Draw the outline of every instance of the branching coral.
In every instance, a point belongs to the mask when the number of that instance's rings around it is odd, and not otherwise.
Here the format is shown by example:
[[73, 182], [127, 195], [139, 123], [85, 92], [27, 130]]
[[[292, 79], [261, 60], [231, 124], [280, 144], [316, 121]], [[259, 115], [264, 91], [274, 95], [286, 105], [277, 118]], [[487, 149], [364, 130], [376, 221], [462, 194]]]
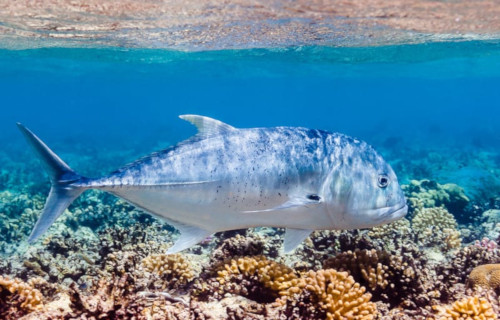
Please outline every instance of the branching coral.
[[159, 254], [155, 255], [151, 255], [145, 258], [142, 263], [146, 270], [152, 273], [159, 275], [162, 279], [170, 281], [174, 280], [180, 283], [186, 283], [192, 280], [194, 276], [192, 269], [190, 265], [182, 255], [178, 254]]
[[26, 312], [30, 312], [38, 309], [43, 306], [43, 297], [41, 293], [30, 285], [16, 278], [15, 279], [11, 279], [1, 276], [0, 277], [0, 293], [4, 290], [9, 291], [13, 296], [9, 299], [18, 299], [18, 301], [13, 301], [11, 300], [9, 304], [15, 304], [19, 303], [19, 307]]
[[475, 267], [486, 264], [500, 263], [500, 257], [495, 253], [490, 251], [486, 248], [479, 247], [472, 245], [464, 248], [459, 251], [455, 256], [449, 267], [448, 267], [456, 277], [456, 282], [465, 282], [466, 278]]
[[131, 278], [127, 273], [120, 277], [116, 276], [109, 278], [103, 277], [97, 280], [95, 284], [92, 287], [92, 294], [90, 295], [81, 292], [74, 283], [70, 285], [70, 289], [69, 291], [71, 302], [71, 307], [75, 312], [75, 314], [80, 316], [85, 319], [94, 317], [97, 318], [112, 318], [118, 311], [124, 309], [131, 300], [131, 295], [130, 288], [132, 287]]
[[225, 264], [218, 272], [218, 282], [223, 285], [234, 280], [240, 276], [253, 279], [275, 293], [275, 297], [279, 297], [277, 301], [278, 305], [286, 306], [288, 317], [292, 317], [293, 310], [304, 309], [315, 310], [314, 306], [319, 307], [319, 311], [328, 319], [338, 319], [367, 320], [373, 319], [376, 314], [376, 307], [374, 303], [370, 302], [371, 294], [366, 293], [364, 288], [358, 283], [346, 272], [339, 272], [333, 269], [310, 271], [299, 278], [293, 270], [283, 265], [267, 259], [261, 256], [234, 259]]
[[259, 239], [252, 235], [246, 237], [239, 234], [236, 235], [227, 239], [223, 240], [221, 244], [213, 251], [211, 255], [211, 259], [213, 263], [221, 262], [232, 256], [253, 256], [262, 254], [264, 250], [265, 245], [263, 239]]
[[263, 256], [257, 256], [255, 257], [244, 257], [231, 260], [222, 267], [218, 272], [218, 280], [221, 285], [223, 285], [231, 281], [235, 276], [242, 275], [248, 278], [253, 278], [267, 288], [277, 293], [287, 290], [292, 284], [292, 280], [296, 279], [297, 277], [293, 270], [284, 265], [278, 263], [267, 259]]
[[387, 274], [388, 266], [381, 263], [382, 260], [388, 261], [388, 254], [383, 252], [378, 252], [374, 249], [370, 250], [361, 250], [357, 249], [354, 251], [349, 251], [339, 254], [332, 258], [326, 260], [323, 265], [324, 268], [333, 268], [340, 271], [347, 271], [358, 281], [364, 281], [369, 288], [373, 291], [378, 288], [385, 289], [388, 284], [389, 284], [387, 279], [389, 275]]
[[464, 284], [472, 270], [480, 265], [500, 263], [500, 257], [494, 252], [490, 251], [486, 248], [471, 245], [460, 249], [459, 251], [455, 253], [452, 262], [437, 265], [435, 271], [436, 275], [435, 278], [442, 279], [435, 283], [440, 292], [442, 301], [453, 298], [454, 294], [450, 289], [455, 284]]
[[475, 288], [477, 286], [494, 290], [494, 291], [499, 292], [500, 290], [500, 264], [488, 264], [482, 265], [477, 267], [472, 270], [469, 276], [468, 282], [468, 286]]
[[434, 208], [420, 208], [416, 210], [416, 213], [412, 221], [412, 227], [416, 235], [418, 243], [422, 246], [427, 247], [438, 247], [443, 251], [448, 251], [452, 249], [456, 249], [460, 247], [461, 243], [460, 233], [457, 229], [457, 223], [454, 217], [443, 207], [438, 207]]
[[[415, 253], [407, 250], [404, 254], [392, 255], [384, 251], [370, 250], [357, 250], [344, 252], [337, 255], [326, 260], [323, 265], [324, 268], [334, 268], [341, 271], [346, 271], [350, 273], [357, 282], [367, 287], [377, 300], [381, 300], [389, 303], [394, 306], [398, 305], [405, 299], [414, 300], [416, 296], [422, 293], [423, 289], [419, 279], [420, 275], [414, 260]], [[414, 305], [415, 301], [410, 302]]]
[[496, 320], [497, 317], [490, 303], [486, 299], [477, 297], [470, 297], [457, 301], [450, 306], [445, 307], [441, 306], [434, 306], [433, 308], [438, 312], [437, 319], [440, 320], [461, 320], [465, 319], [470, 320]]
[[371, 239], [380, 243], [381, 246], [387, 251], [389, 250], [394, 251], [398, 248], [402, 247], [410, 234], [411, 234], [410, 221], [403, 218], [391, 223], [371, 228], [366, 235]]
[[38, 210], [43, 209], [44, 199], [39, 195], [18, 194], [7, 191], [0, 192], [0, 252], [10, 253], [10, 251], [14, 250], [15, 244], [18, 243], [29, 234], [37, 219]]
[[293, 285], [287, 290], [281, 293], [283, 296], [280, 301], [286, 301], [288, 310], [293, 310], [291, 307], [306, 305], [311, 301], [324, 311], [328, 320], [369, 320], [374, 319], [377, 313], [376, 305], [372, 302], [370, 302], [371, 294], [365, 292], [365, 288], [358, 283], [346, 272], [339, 272], [333, 269], [325, 269], [327, 270], [310, 271], [298, 279], [292, 281]]

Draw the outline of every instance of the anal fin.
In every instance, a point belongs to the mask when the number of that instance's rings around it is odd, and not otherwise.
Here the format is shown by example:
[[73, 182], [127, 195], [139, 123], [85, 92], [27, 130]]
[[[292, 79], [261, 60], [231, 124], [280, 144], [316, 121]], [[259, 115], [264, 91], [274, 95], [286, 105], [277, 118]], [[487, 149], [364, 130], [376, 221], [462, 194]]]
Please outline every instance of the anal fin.
[[191, 247], [197, 244], [212, 234], [213, 232], [194, 226], [186, 225], [184, 224], [174, 223], [174, 227], [178, 229], [181, 233], [179, 237], [175, 242], [173, 246], [168, 249], [166, 253], [171, 254], [176, 253]]
[[285, 233], [284, 244], [284, 253], [288, 253], [292, 251], [304, 240], [310, 235], [313, 230], [307, 229], [299, 229], [287, 228]]

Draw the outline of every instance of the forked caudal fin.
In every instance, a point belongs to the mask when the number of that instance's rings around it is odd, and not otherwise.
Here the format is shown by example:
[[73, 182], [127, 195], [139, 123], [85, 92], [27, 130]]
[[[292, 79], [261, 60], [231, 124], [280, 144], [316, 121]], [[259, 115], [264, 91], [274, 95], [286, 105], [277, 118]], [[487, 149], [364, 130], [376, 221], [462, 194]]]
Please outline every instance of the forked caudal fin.
[[28, 241], [32, 242], [38, 239], [76, 198], [84, 191], [84, 188], [75, 187], [71, 184], [83, 178], [76, 173], [38, 138], [35, 134], [18, 122], [17, 125], [29, 143], [33, 148], [35, 152], [39, 157], [49, 176], [51, 181], [51, 189], [42, 212], [29, 237]]

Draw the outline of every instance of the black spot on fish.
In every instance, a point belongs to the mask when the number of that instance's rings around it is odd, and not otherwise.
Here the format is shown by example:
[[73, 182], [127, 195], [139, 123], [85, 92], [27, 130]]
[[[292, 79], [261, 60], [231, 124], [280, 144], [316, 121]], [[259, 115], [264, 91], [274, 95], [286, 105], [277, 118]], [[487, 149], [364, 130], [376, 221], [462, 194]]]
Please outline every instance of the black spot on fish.
[[310, 200], [319, 201], [320, 201], [321, 198], [319, 198], [321, 197], [315, 194], [311, 194], [306, 197]]

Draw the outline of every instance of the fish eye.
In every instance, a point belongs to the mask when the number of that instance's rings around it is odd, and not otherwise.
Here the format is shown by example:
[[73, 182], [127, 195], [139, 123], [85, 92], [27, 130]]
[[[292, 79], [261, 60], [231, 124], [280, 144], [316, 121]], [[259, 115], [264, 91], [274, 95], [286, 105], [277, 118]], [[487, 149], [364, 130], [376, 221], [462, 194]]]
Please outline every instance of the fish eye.
[[389, 182], [389, 180], [388, 176], [384, 174], [380, 174], [378, 177], [378, 185], [380, 188], [384, 188], [388, 186]]

